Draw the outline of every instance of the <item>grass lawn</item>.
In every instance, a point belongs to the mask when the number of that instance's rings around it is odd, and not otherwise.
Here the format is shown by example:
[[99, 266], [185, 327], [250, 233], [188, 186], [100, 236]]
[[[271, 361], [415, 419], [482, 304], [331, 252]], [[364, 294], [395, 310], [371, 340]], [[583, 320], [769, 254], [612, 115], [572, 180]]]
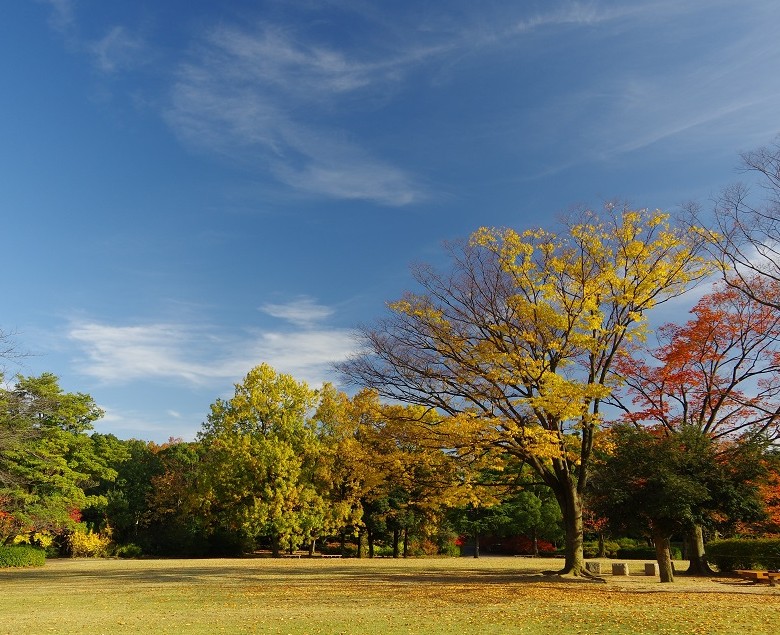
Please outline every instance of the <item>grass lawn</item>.
[[604, 576], [606, 583], [565, 581], [540, 574], [546, 568], [555, 568], [559, 561], [488, 557], [476, 559], [344, 560], [337, 559], [115, 560], [50, 560], [43, 569], [0, 569], [0, 635], [75, 634], [93, 635], [123, 633], [188, 635], [193, 634], [428, 634], [469, 635], [511, 633], [535, 634], [568, 633], [635, 633], [696, 634], [777, 633], [780, 613], [780, 587], [753, 585], [729, 578], [701, 579], [678, 578], [678, 583], [663, 585], [653, 578]]

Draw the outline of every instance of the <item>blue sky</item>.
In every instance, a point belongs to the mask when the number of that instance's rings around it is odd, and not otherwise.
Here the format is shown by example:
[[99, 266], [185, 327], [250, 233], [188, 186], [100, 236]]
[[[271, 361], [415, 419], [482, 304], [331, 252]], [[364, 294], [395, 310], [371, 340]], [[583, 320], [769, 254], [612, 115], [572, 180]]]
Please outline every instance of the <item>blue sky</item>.
[[170, 435], [193, 439], [215, 398], [225, 397], [250, 368], [262, 362], [314, 384], [334, 379], [330, 365], [354, 351], [352, 328], [382, 315], [385, 304], [413, 285], [408, 266], [416, 261], [443, 263], [442, 241], [466, 236], [480, 226], [550, 227], [563, 212], [617, 198], [641, 207], [673, 210], [686, 200], [706, 201], [737, 177], [738, 153], [770, 142], [780, 129], [780, 14], [775, 0], [574, 2], [369, 1], [184, 1], [21, 0], [4, 4], [0, 24], [0, 184], [5, 272], [0, 328], [15, 332], [17, 348], [34, 353], [20, 365], [6, 364], [7, 374], [55, 372], [67, 390], [89, 392], [108, 413], [95, 428], [121, 437], [165, 441]]

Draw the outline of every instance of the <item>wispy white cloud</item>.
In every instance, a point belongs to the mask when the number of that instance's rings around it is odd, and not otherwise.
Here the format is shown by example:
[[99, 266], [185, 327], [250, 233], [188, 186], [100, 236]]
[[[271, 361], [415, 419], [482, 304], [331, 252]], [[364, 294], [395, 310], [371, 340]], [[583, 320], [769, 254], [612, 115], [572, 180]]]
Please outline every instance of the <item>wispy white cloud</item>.
[[116, 25], [108, 28], [101, 37], [84, 37], [77, 18], [77, 6], [73, 0], [37, 0], [50, 6], [48, 22], [50, 27], [62, 36], [70, 48], [88, 55], [97, 69], [103, 73], [110, 74], [124, 70], [133, 69], [148, 63], [150, 48], [149, 43], [139, 34], [131, 32], [126, 26]]
[[266, 303], [260, 307], [260, 310], [267, 314], [287, 321], [296, 326], [304, 328], [308, 328], [332, 315], [334, 311], [332, 308], [319, 304], [312, 298], [305, 296], [284, 304]]
[[49, 25], [57, 32], [64, 33], [70, 30], [74, 23], [74, 18], [73, 5], [71, 0], [38, 0], [47, 3], [52, 10], [49, 16]]
[[117, 325], [90, 321], [73, 322], [68, 331], [68, 338], [80, 348], [73, 365], [79, 372], [107, 384], [113, 385], [152, 380], [169, 380], [200, 387], [238, 381], [253, 367], [265, 361], [276, 369], [316, 385], [333, 379], [333, 363], [343, 360], [355, 351], [356, 345], [352, 332], [346, 329], [332, 329], [314, 328], [315, 322], [329, 314], [330, 310], [313, 302], [304, 301], [290, 305], [266, 305], [266, 312], [289, 321], [302, 329], [297, 331], [265, 330], [246, 331], [243, 335], [230, 338], [216, 337], [207, 329], [186, 324]]
[[202, 383], [213, 377], [214, 369], [192, 357], [190, 346], [200, 339], [192, 327], [173, 324], [160, 324], [125, 326], [112, 325], [95, 322], [79, 322], [71, 325], [68, 334], [69, 339], [82, 347], [85, 356], [76, 362], [81, 373], [95, 377], [107, 383], [123, 383], [136, 380], [160, 377], [174, 377], [192, 383]]
[[[591, 84], [550, 94], [554, 101], [542, 97], [534, 107], [537, 114], [521, 128], [524, 139], [535, 138], [541, 147], [574, 147], [577, 153], [559, 153], [539, 173], [550, 175], [577, 164], [616, 159], [627, 153], [641, 151], [660, 143], [667, 143], [675, 152], [716, 150], [733, 154], [735, 147], [748, 147], [774, 135], [778, 128], [776, 112], [780, 101], [780, 76], [773, 71], [780, 63], [780, 45], [774, 26], [775, 3], [757, 0], [737, 15], [729, 32], [707, 30], [707, 14], [718, 9], [736, 11], [729, 2], [705, 3], [636, 2], [616, 7], [597, 2], [577, 3], [522, 23], [522, 27], [566, 26], [567, 16], [575, 26], [596, 26], [599, 30], [592, 35], [600, 40], [637, 41], [636, 50], [605, 66], [604, 72], [591, 73]], [[661, 66], [652, 46], [668, 56], [668, 47], [681, 53], [675, 61]], [[645, 41], [653, 32], [658, 34], [651, 43]]]
[[105, 36], [87, 47], [94, 57], [96, 66], [103, 72], [110, 73], [135, 67], [143, 62], [146, 43], [138, 36], [130, 33], [123, 26], [115, 26], [109, 30]]
[[[297, 192], [336, 199], [370, 201], [389, 206], [410, 205], [436, 196], [429, 185], [397, 156], [391, 158], [347, 119], [351, 111], [362, 116], [412, 89], [412, 79], [454, 79], [462, 66], [482, 62], [482, 54], [542, 55], [577, 30], [588, 34], [588, 45], [641, 37], [657, 31], [663, 48], [665, 32], [691, 28], [710, 12], [735, 8], [728, 0], [639, 0], [629, 3], [572, 0], [537, 4], [536, 10], [523, 5], [455, 3], [457, 9], [412, 9], [399, 12], [392, 22], [361, 5], [354, 5], [355, 14], [365, 13], [373, 31], [350, 39], [349, 45], [323, 40], [307, 21], [238, 24], [226, 21], [204, 28], [192, 41], [186, 58], [177, 65], [163, 116], [184, 143], [243, 164], [248, 171], [267, 175]], [[735, 139], [770, 137], [780, 94], [780, 76], [773, 72], [780, 54], [771, 19], [774, 1], [750, 0], [733, 34], [721, 47], [696, 45], [695, 37], [684, 37], [686, 56], [659, 70], [652, 47], [641, 41], [627, 57], [633, 63], [621, 67], [620, 60], [604, 65], [610, 73], [594, 71], [590, 86], [542, 92], [522, 117], [537, 109], [540, 124], [515, 122], [516, 110], [497, 111], [497, 120], [483, 124], [514, 144], [510, 130], [515, 126], [523, 146], [539, 156], [537, 173], [552, 174], [575, 163], [610, 159], [668, 140], [694, 138], [696, 143], [716, 143], [711, 127]], [[101, 71], [112, 74], [143, 62], [148, 43], [125, 27], [116, 25], [98, 39], [82, 44]], [[74, 32], [74, 11], [70, 0], [48, 0], [52, 22]], [[570, 147], [575, 151], [545, 156], [545, 148]]]
[[334, 381], [333, 364], [344, 360], [357, 351], [357, 343], [351, 330], [345, 329], [323, 329], [294, 332], [268, 331], [256, 333], [253, 341], [247, 342], [248, 353], [230, 363], [230, 367], [239, 371], [238, 376], [242, 376], [252, 367], [263, 361], [267, 362], [278, 371], [290, 374], [313, 385], [318, 385], [326, 381]]
[[336, 198], [369, 200], [388, 205], [406, 205], [426, 198], [425, 188], [408, 172], [378, 157], [357, 140], [349, 138], [337, 124], [311, 123], [313, 119], [327, 120], [332, 108], [357, 91], [376, 90], [387, 91], [389, 86], [397, 83], [405, 66], [426, 55], [425, 51], [415, 51], [395, 58], [369, 62], [353, 58], [340, 51], [295, 40], [289, 32], [265, 24], [253, 30], [221, 26], [211, 31], [198, 48], [191, 61], [179, 69], [166, 118], [181, 137], [189, 143], [247, 161], [252, 167], [265, 169], [277, 179], [300, 191]]

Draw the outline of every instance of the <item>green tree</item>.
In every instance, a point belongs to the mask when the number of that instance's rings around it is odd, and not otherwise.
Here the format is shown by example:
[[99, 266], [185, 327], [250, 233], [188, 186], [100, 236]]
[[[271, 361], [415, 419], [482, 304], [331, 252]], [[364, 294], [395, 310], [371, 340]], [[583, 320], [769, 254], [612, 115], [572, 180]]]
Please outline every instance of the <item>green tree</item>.
[[14, 530], [1, 537], [7, 542], [20, 533], [45, 531], [57, 534], [73, 525], [81, 509], [98, 501], [99, 496], [87, 493], [102, 480], [113, 480], [117, 471], [110, 466], [119, 448], [100, 436], [92, 438], [86, 434], [103, 413], [90, 396], [82, 393], [66, 393], [60, 388], [57, 377], [48, 372], [38, 377], [18, 377], [12, 388], [0, 390], [0, 428], [17, 432], [15, 441], [0, 454], [0, 500], [4, 513], [15, 518]]
[[562, 537], [561, 526], [562, 519], [560, 509], [548, 487], [538, 486], [527, 486], [515, 495], [510, 502], [511, 508], [512, 527], [518, 532], [528, 536], [532, 542], [532, 555], [538, 555], [538, 539], [557, 541]]
[[209, 552], [207, 517], [203, 512], [202, 487], [202, 461], [203, 449], [201, 443], [172, 439], [159, 446], [152, 444], [155, 457], [161, 468], [150, 477], [150, 488], [145, 497], [145, 502], [148, 509], [144, 525], [148, 544], [154, 552], [169, 555], [201, 556]]
[[673, 582], [674, 576], [670, 552], [670, 539], [673, 534], [686, 532], [693, 526], [711, 521], [713, 516], [732, 515], [738, 512], [742, 515], [760, 514], [760, 504], [754, 471], [760, 462], [752, 459], [746, 460], [747, 453], [741, 450], [732, 452], [722, 451], [696, 427], [686, 426], [670, 436], [661, 427], [639, 428], [625, 424], [613, 427], [612, 434], [615, 448], [598, 463], [591, 485], [593, 494], [592, 503], [596, 512], [606, 516], [615, 530], [646, 534], [648, 529], [655, 545], [662, 582]]
[[313, 476], [320, 451], [315, 425], [310, 417], [316, 404], [317, 392], [288, 375], [278, 374], [269, 365], [261, 364], [249, 372], [242, 383], [236, 385], [234, 397], [227, 401], [219, 399], [212, 405], [210, 414], [200, 434], [204, 454], [203, 465], [208, 510], [224, 531], [244, 536], [251, 541], [264, 537], [270, 539], [273, 552], [278, 555], [281, 548], [293, 546], [304, 540], [304, 532], [311, 529], [312, 518], [323, 515], [323, 501], [313, 484]]

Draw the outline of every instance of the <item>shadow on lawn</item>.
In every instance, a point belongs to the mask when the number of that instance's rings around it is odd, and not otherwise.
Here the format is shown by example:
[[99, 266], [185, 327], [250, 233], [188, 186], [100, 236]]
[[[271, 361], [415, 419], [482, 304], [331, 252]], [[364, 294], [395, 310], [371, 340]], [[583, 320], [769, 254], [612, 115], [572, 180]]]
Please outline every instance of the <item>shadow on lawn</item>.
[[134, 561], [130, 563], [118, 561], [84, 561], [84, 566], [70, 566], [61, 569], [55, 565], [38, 569], [6, 570], [6, 575], [0, 575], [0, 579], [48, 582], [70, 580], [86, 581], [91, 579], [132, 584], [201, 583], [213, 584], [216, 578], [226, 584], [293, 583], [297, 585], [344, 584], [374, 584], [391, 583], [396, 586], [455, 585], [503, 585], [546, 582], [591, 583], [604, 581], [584, 578], [570, 578], [542, 572], [472, 569], [442, 570], [438, 569], [422, 570], [390, 565], [377, 568], [358, 565], [320, 566], [279, 566], [279, 561], [266, 561], [258, 558], [256, 567], [247, 566], [246, 560], [215, 563], [204, 566], [192, 566], [192, 560], [181, 566], [171, 565], [170, 561]]

